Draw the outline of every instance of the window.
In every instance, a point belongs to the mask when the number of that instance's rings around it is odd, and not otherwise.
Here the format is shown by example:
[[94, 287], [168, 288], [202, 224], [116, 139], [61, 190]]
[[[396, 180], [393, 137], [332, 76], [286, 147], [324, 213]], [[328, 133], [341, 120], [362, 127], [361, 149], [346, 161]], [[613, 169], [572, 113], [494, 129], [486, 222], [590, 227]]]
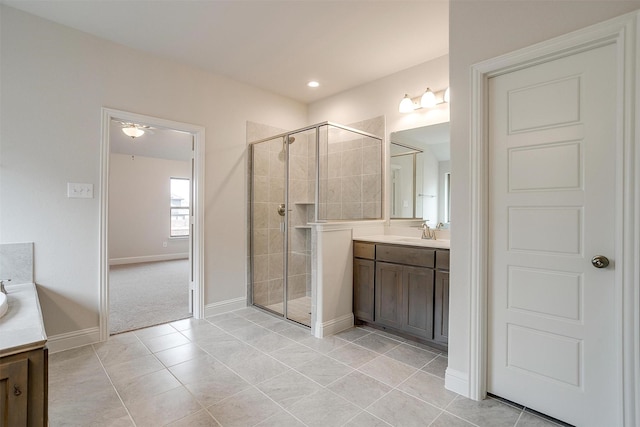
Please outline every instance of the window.
[[190, 226], [189, 222], [190, 212], [190, 183], [189, 179], [181, 178], [170, 178], [170, 237], [182, 237], [189, 236], [189, 232]]

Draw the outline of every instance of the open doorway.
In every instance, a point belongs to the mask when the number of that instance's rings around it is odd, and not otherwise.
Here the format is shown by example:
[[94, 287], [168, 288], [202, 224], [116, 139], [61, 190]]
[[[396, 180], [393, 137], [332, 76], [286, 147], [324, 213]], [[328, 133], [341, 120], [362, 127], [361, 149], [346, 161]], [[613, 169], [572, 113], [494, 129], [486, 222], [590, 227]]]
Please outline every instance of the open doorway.
[[105, 340], [110, 335], [191, 317], [199, 318], [203, 314], [201, 282], [201, 220], [202, 168], [204, 132], [202, 128], [119, 111], [104, 109], [102, 206], [101, 309], [101, 339]]

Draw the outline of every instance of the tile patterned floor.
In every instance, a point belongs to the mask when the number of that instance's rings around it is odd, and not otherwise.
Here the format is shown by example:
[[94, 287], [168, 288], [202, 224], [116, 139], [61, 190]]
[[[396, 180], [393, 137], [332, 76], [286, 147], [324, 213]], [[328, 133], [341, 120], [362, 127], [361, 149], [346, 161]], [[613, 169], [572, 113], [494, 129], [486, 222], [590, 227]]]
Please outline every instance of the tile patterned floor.
[[444, 370], [447, 365], [447, 356], [439, 351], [367, 328], [355, 328], [324, 339], [312, 338], [307, 330], [252, 308], [247, 308], [201, 320], [188, 319], [114, 336], [108, 342], [57, 353], [50, 355], [49, 426], [323, 426], [433, 426], [545, 427], [557, 425], [531, 413], [494, 399], [477, 402], [462, 397], [444, 389]]

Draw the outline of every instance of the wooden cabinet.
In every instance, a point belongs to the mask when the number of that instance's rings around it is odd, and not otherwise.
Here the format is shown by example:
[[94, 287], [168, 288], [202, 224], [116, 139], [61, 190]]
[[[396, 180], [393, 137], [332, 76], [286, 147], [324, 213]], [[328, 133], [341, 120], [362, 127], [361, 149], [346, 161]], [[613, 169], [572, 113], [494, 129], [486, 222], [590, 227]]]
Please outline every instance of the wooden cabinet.
[[375, 273], [375, 316], [374, 321], [379, 324], [399, 329], [402, 327], [403, 319], [403, 266], [384, 262], [376, 262]]
[[47, 426], [47, 378], [48, 372], [47, 359], [47, 348], [24, 352], [0, 358], [0, 427]]
[[434, 290], [434, 274], [432, 269], [404, 266], [403, 271], [404, 309], [403, 311], [404, 319], [401, 329], [416, 336], [430, 340], [433, 338], [433, 324], [434, 302], [433, 294]]
[[374, 306], [375, 254], [375, 244], [360, 242], [354, 242], [354, 260], [353, 267], [354, 277], [353, 308], [355, 317], [366, 321], [373, 322], [374, 318]]
[[434, 322], [434, 340], [441, 343], [448, 344], [448, 335], [449, 299], [449, 272], [437, 270], [435, 277], [435, 299]]
[[28, 362], [27, 357], [22, 359], [5, 362], [0, 362], [0, 426], [27, 426], [27, 420]]
[[439, 343], [448, 344], [449, 307], [449, 250], [438, 250], [436, 254], [435, 292], [434, 323], [434, 340]]
[[446, 347], [448, 340], [448, 288], [449, 251], [389, 244], [360, 242], [355, 241], [354, 246], [354, 314], [357, 321], [391, 330], [397, 333]]
[[354, 258], [354, 313], [357, 318], [368, 321], [373, 321], [374, 317], [374, 288], [375, 264], [373, 260], [362, 259]]

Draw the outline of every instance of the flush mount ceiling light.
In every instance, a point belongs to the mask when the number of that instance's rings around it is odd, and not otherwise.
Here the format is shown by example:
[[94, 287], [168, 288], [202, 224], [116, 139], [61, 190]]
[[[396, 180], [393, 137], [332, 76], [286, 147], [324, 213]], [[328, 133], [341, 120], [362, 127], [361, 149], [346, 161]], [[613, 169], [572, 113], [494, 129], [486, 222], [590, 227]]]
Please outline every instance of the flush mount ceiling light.
[[144, 130], [132, 124], [132, 125], [125, 127], [122, 128], [123, 133], [133, 139], [141, 136], [146, 132]]
[[429, 87], [420, 97], [411, 98], [407, 93], [400, 102], [398, 109], [400, 113], [410, 113], [419, 109], [432, 108], [443, 103], [449, 103], [449, 89], [434, 92]]
[[122, 121], [113, 119], [114, 124], [121, 128], [122, 132], [133, 139], [137, 138], [145, 134], [145, 133], [154, 134], [153, 128], [150, 126], [133, 122]]
[[319, 82], [315, 81], [309, 81], [307, 84], [307, 86], [311, 88], [316, 88], [320, 86]]

